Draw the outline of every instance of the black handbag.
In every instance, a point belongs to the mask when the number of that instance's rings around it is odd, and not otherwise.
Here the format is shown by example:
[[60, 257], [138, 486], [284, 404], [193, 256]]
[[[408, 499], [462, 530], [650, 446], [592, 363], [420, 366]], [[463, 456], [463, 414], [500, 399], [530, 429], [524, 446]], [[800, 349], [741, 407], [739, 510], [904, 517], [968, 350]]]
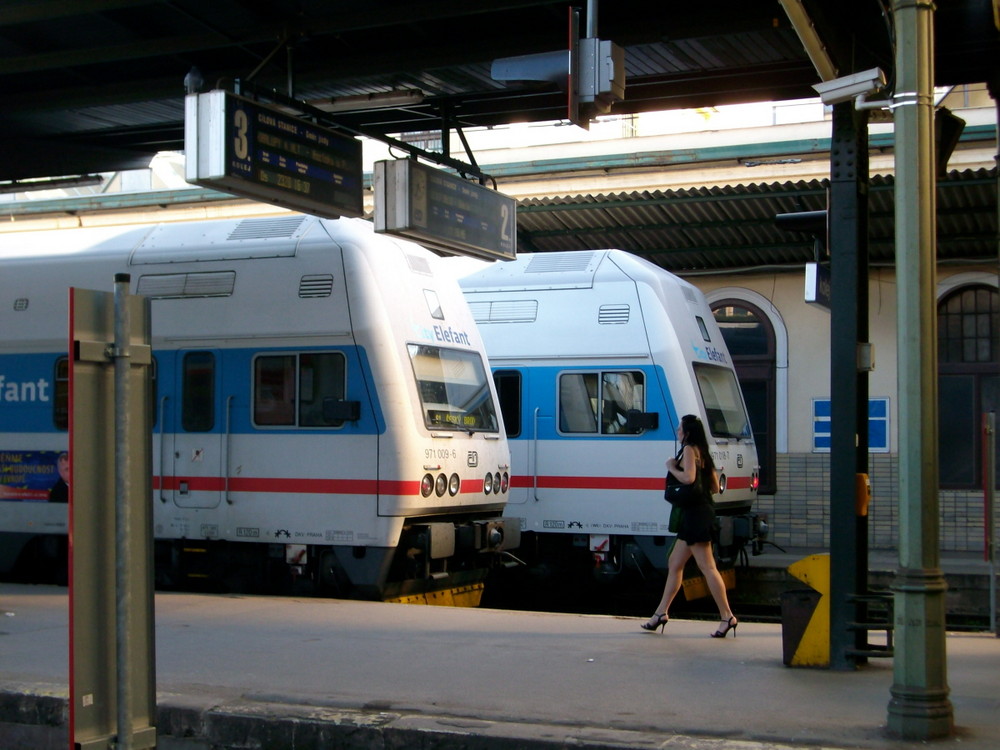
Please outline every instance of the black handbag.
[[665, 490], [665, 500], [678, 507], [683, 508], [687, 508], [693, 506], [702, 500], [703, 494], [701, 487], [700, 476], [690, 484], [684, 484], [678, 481], [673, 475], [668, 473]]
[[[704, 494], [702, 486], [702, 473], [700, 469], [696, 474], [695, 481], [690, 484], [681, 483], [669, 470], [666, 476], [664, 497], [666, 501], [680, 508], [692, 507], [703, 499]], [[683, 455], [679, 451], [678, 458]]]

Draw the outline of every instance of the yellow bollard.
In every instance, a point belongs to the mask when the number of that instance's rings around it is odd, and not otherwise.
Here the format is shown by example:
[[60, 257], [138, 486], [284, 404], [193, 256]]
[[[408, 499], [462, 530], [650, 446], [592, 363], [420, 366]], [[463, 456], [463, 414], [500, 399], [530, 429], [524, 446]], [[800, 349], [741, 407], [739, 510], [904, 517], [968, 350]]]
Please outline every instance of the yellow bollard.
[[[830, 554], [817, 554], [803, 558], [787, 568], [790, 575], [807, 584], [819, 597], [803, 631], [792, 622], [786, 623], [784, 608], [782, 615], [783, 635], [786, 654], [784, 662], [788, 666], [830, 667]], [[785, 592], [789, 595], [793, 595], [797, 592]]]

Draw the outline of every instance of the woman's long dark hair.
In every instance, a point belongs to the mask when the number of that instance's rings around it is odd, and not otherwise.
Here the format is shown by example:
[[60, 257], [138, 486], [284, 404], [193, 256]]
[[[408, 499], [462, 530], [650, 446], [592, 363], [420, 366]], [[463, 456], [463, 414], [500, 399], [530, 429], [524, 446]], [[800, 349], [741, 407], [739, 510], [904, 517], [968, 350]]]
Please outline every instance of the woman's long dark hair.
[[704, 470], [711, 472], [715, 468], [714, 461], [709, 451], [706, 433], [702, 421], [695, 415], [688, 414], [682, 417], [681, 422], [682, 432], [684, 436], [683, 443], [698, 448]]

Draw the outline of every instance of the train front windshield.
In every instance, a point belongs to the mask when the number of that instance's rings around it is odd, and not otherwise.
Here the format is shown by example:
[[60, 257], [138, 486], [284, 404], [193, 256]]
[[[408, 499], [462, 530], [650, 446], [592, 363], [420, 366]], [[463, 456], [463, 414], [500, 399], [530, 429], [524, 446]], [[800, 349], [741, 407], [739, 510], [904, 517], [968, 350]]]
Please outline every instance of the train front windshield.
[[448, 429], [466, 431], [498, 431], [498, 420], [483, 361], [478, 353], [423, 345], [409, 344], [408, 349], [421, 401], [425, 424], [430, 429]]
[[705, 409], [710, 432], [714, 437], [737, 438], [747, 438], [751, 436], [751, 428], [743, 403], [739, 386], [733, 371], [725, 368], [695, 363], [694, 368]]

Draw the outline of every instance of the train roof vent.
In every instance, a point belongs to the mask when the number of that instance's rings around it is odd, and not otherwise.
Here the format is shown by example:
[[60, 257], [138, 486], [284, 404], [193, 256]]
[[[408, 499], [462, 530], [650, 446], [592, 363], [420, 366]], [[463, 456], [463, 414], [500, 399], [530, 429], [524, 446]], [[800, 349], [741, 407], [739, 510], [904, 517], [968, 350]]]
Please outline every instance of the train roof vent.
[[139, 277], [136, 294], [154, 299], [179, 298], [221, 297], [232, 296], [235, 284], [235, 272], [231, 271], [216, 272], [169, 274], [147, 274]]
[[595, 252], [583, 252], [578, 251], [562, 253], [558, 252], [534, 254], [525, 269], [525, 273], [542, 273], [557, 272], [586, 271], [591, 261], [595, 256]]
[[308, 217], [304, 216], [288, 216], [290, 217], [260, 218], [247, 219], [240, 221], [226, 239], [230, 240], [241, 240], [271, 238], [291, 238]]
[[477, 324], [496, 323], [527, 323], [534, 322], [537, 318], [538, 301], [534, 300], [519, 300], [517, 301], [483, 301], [469, 302], [469, 307]]
[[333, 288], [333, 276], [329, 274], [303, 275], [300, 280], [298, 294], [300, 298], [316, 298], [331, 297]]
[[626, 324], [629, 322], [630, 308], [629, 304], [618, 304], [614, 305], [602, 305], [599, 309], [599, 324], [615, 325], [616, 324]]

